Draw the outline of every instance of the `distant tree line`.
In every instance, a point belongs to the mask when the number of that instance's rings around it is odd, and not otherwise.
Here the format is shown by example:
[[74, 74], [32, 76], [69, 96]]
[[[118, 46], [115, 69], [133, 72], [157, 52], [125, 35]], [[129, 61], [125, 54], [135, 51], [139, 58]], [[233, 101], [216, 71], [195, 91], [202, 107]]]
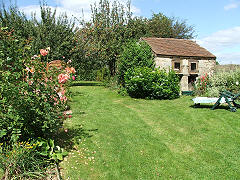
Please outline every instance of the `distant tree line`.
[[100, 2], [96, 3], [91, 6], [91, 19], [88, 21], [84, 21], [77, 27], [76, 23], [68, 18], [66, 14], [56, 15], [56, 8], [55, 11], [42, 2], [40, 5], [41, 15], [39, 20], [34, 13], [30, 19], [15, 6], [6, 7], [2, 6], [0, 10], [0, 26], [10, 28], [12, 32], [30, 42], [31, 42], [31, 50], [33, 55], [38, 53], [38, 50], [42, 48], [51, 47], [51, 52], [48, 59], [56, 60], [58, 59], [67, 61], [71, 59], [76, 69], [80, 79], [87, 80], [94, 80], [99, 75], [109, 77], [115, 76], [118, 72], [119, 57], [126, 43], [133, 40], [138, 40], [142, 37], [157, 37], [168, 38], [189, 39], [193, 38], [195, 34], [193, 26], [187, 24], [186, 21], [173, 17], [168, 17], [161, 13], [153, 14], [151, 18], [133, 17], [130, 6], [130, 1], [124, 5], [117, 1], [112, 3], [108, 0], [100, 0]]

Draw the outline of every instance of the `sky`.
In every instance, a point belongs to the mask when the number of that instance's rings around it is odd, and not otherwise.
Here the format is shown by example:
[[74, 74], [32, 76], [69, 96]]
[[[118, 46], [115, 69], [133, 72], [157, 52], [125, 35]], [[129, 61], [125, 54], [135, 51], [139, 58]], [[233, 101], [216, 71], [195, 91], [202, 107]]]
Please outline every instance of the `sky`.
[[[170, 17], [176, 17], [182, 20], [186, 20], [186, 24], [194, 26], [196, 36], [193, 40], [197, 42], [201, 46], [205, 48], [217, 57], [217, 61], [221, 64], [240, 64], [240, 0], [131, 0], [131, 8], [134, 16], [140, 16], [150, 18], [153, 13], [158, 13], [160, 12]], [[57, 8], [57, 12], [66, 12], [69, 17], [76, 17], [80, 20], [84, 16], [85, 20], [90, 19], [91, 11], [90, 5], [100, 1], [98, 0], [44, 0], [51, 7]], [[11, 0], [12, 2], [17, 4], [20, 9], [30, 16], [31, 12], [34, 11], [39, 12], [39, 0]], [[0, 0], [7, 5], [10, 3], [10, 0]], [[120, 0], [118, 1], [124, 4], [128, 0]]]

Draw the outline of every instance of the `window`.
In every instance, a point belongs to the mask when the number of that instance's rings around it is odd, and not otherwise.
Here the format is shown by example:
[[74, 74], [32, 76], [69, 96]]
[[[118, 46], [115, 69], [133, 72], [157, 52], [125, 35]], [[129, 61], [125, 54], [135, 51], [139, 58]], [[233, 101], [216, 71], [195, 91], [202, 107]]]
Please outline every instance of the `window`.
[[180, 70], [180, 62], [174, 62], [174, 70]]
[[195, 71], [197, 68], [197, 64], [195, 63], [191, 63], [191, 71]]
[[182, 69], [182, 60], [178, 58], [174, 58], [172, 61], [172, 69], [177, 73], [181, 73]]
[[188, 65], [188, 70], [190, 74], [195, 74], [199, 73], [198, 67], [199, 63], [199, 60], [194, 59], [190, 59]]

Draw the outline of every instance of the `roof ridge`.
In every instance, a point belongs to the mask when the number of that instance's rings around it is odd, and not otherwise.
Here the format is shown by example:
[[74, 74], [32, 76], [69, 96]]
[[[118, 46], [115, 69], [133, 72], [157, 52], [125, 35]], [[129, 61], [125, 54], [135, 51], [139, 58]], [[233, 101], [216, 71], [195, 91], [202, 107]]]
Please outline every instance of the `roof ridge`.
[[171, 38], [167, 38], [153, 37], [142, 37], [143, 40], [143, 38], [148, 39], [166, 39], [177, 40], [181, 40], [182, 41], [183, 40], [197, 42], [192, 39], [185, 39]]

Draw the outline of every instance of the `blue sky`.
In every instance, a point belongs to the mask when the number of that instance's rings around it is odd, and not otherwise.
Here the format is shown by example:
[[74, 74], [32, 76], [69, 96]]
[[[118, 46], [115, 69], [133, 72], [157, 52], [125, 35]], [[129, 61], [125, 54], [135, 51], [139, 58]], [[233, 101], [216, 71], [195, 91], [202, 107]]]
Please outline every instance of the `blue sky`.
[[[240, 0], [132, 0], [131, 2], [134, 15], [146, 17], [151, 17], [152, 13], [157, 13], [161, 12], [168, 16], [172, 16], [177, 17], [183, 20], [186, 20], [187, 24], [195, 26], [196, 35], [197, 35], [195, 39], [197, 43], [204, 47], [217, 56], [217, 60], [222, 64], [240, 64]], [[45, 0], [49, 6], [58, 7], [56, 11], [66, 11], [71, 16], [82, 17], [82, 8], [84, 11], [84, 18], [87, 19], [90, 17], [90, 4], [100, 0]], [[18, 6], [29, 16], [31, 11], [39, 11], [38, 4], [39, 6], [39, 0], [12, 0], [12, 3], [16, 1]], [[9, 0], [3, 0], [4, 3], [9, 3]], [[122, 4], [128, 0], [121, 0]]]

